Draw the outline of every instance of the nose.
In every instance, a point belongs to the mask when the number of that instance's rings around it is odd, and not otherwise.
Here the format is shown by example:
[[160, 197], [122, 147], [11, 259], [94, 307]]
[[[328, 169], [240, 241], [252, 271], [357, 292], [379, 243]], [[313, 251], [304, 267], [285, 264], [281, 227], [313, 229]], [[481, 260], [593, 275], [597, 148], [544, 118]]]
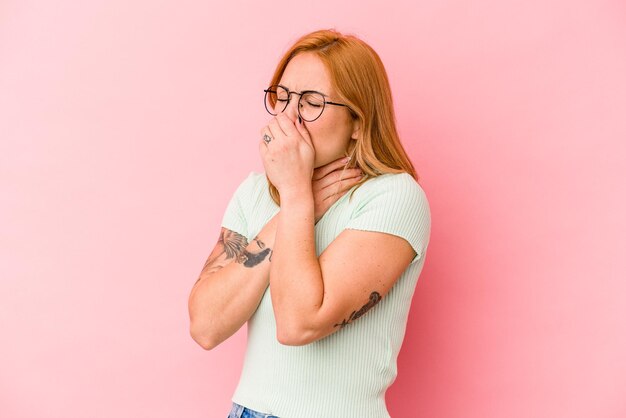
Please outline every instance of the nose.
[[292, 92], [290, 95], [290, 99], [288, 104], [283, 113], [285, 113], [291, 121], [295, 123], [296, 120], [298, 116], [298, 106], [300, 97], [299, 95]]

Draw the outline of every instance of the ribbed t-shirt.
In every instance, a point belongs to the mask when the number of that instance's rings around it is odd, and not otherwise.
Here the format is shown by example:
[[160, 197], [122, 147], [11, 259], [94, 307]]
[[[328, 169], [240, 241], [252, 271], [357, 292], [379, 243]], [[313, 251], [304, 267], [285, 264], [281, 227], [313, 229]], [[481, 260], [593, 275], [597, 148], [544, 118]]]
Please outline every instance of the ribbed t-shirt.
[[[247, 323], [247, 345], [242, 373], [232, 400], [248, 408], [283, 418], [389, 418], [385, 402], [385, 392], [397, 376], [396, 361], [404, 337], [409, 309], [417, 281], [424, 264], [430, 233], [431, 222], [429, 205], [424, 191], [409, 173], [382, 175], [369, 179], [359, 187], [354, 187], [331, 206], [314, 227], [317, 256], [344, 230], [351, 229], [382, 232], [402, 237], [413, 247], [417, 254], [384, 298], [364, 315], [329, 336], [303, 346], [287, 346], [279, 343], [276, 336], [276, 326], [269, 288], [265, 292], [257, 309]], [[267, 179], [264, 173], [251, 172], [239, 186], [230, 201], [223, 218], [222, 226], [247, 237], [250, 242], [279, 210], [269, 193]]]

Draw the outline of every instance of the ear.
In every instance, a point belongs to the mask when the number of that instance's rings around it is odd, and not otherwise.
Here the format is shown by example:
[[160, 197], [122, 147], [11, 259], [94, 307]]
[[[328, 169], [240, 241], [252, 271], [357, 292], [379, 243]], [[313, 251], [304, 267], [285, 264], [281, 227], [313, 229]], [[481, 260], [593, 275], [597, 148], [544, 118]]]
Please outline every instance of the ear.
[[353, 124], [353, 129], [351, 137], [351, 139], [356, 140], [357, 140], [360, 138], [361, 130], [361, 124], [359, 120], [358, 119], [354, 119]]

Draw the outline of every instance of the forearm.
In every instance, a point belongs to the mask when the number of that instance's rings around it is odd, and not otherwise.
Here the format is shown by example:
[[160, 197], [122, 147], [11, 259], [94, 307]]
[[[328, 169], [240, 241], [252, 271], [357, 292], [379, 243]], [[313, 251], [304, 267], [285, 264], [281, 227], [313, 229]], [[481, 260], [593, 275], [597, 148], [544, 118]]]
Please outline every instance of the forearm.
[[293, 342], [306, 337], [306, 333], [310, 331], [316, 314], [320, 309], [324, 295], [324, 288], [320, 266], [316, 253], [314, 231], [314, 205], [312, 192], [308, 189], [304, 189], [295, 194], [281, 194], [281, 215], [277, 225], [274, 248], [270, 270], [270, 288], [277, 326], [278, 338], [281, 342]]
[[243, 254], [239, 254], [222, 267], [217, 263], [207, 263], [191, 292], [189, 299], [189, 308], [191, 335], [200, 345], [207, 349], [215, 347], [233, 334], [249, 319], [256, 309], [269, 283], [269, 267], [274, 245], [277, 217], [274, 217], [247, 246]]

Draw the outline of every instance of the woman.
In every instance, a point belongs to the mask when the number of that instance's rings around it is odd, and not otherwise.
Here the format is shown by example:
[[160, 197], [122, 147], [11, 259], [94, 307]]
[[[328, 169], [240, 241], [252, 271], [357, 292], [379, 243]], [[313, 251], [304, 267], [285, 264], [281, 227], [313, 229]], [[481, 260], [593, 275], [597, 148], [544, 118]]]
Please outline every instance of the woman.
[[389, 417], [383, 395], [396, 377], [396, 360], [404, 335], [412, 295], [425, 258], [430, 232], [430, 212], [425, 194], [416, 181], [416, 173], [399, 140], [395, 125], [391, 94], [384, 67], [375, 51], [360, 39], [331, 30], [321, 30], [303, 36], [284, 54], [265, 93], [266, 108], [273, 117], [261, 131], [259, 149], [266, 173], [252, 173], [239, 185], [224, 214], [220, 237], [190, 294], [189, 305], [192, 338], [207, 350], [219, 345], [248, 321], [248, 341], [244, 366], [229, 417], [259, 417], [302, 418]]

